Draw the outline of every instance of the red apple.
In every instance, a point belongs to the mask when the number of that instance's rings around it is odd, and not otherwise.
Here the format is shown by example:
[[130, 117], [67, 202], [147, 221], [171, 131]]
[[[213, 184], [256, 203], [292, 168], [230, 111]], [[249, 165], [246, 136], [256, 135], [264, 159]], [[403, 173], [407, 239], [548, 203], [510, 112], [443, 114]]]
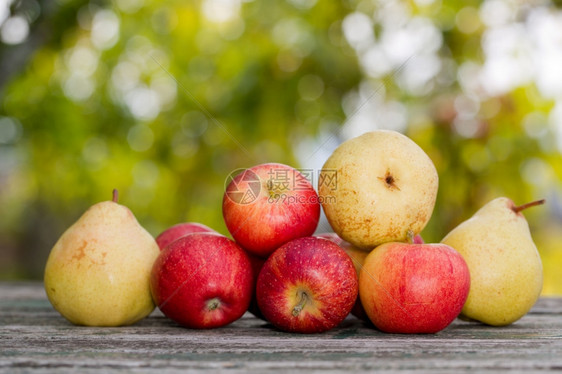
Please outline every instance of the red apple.
[[375, 326], [382, 331], [392, 333], [435, 333], [447, 327], [459, 314], [467, 298], [470, 284], [469, 270], [466, 263], [459, 253], [449, 246], [442, 244], [416, 244], [392, 242], [378, 246], [365, 259], [360, 275], [359, 286], [360, 299], [368, 316]]
[[161, 251], [153, 266], [151, 274], [151, 292], [155, 302], [163, 314], [183, 326], [191, 328], [213, 328], [226, 325], [240, 318], [247, 311], [253, 291], [253, 275], [250, 261], [243, 249], [227, 237], [214, 233], [194, 233], [180, 238]]
[[226, 188], [223, 200], [223, 215], [227, 228], [235, 240], [248, 251], [258, 256], [265, 258], [276, 249], [290, 240], [306, 236], [312, 235], [317, 226], [320, 214], [320, 206], [317, 194], [312, 185], [301, 172], [287, 165], [272, 163], [256, 165], [240, 173], [231, 180]]
[[161, 250], [163, 249], [172, 242], [185, 235], [196, 232], [216, 232], [216, 231], [200, 223], [192, 222], [186, 222], [177, 224], [168, 228], [156, 237], [156, 241], [158, 245]]
[[356, 300], [358, 289], [357, 278], [351, 259], [339, 246], [327, 239], [312, 237], [306, 237], [290, 241], [279, 248], [265, 262], [258, 277], [256, 293], [259, 307], [266, 319], [279, 329], [283, 331], [305, 333], [316, 333], [326, 331], [338, 325], [348, 315]]

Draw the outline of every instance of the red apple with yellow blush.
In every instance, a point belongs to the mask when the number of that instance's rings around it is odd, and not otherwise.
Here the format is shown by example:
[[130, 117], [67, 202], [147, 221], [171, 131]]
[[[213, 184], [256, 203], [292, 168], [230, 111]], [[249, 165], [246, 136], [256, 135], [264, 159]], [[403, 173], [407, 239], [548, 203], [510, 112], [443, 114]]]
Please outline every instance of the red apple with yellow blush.
[[459, 315], [468, 295], [470, 284], [470, 275], [468, 267], [462, 256], [451, 247], [443, 244], [420, 244], [396, 242], [389, 242], [376, 247], [365, 259], [360, 273], [359, 290], [361, 302], [371, 322], [382, 331], [390, 333], [435, 333], [444, 329]]

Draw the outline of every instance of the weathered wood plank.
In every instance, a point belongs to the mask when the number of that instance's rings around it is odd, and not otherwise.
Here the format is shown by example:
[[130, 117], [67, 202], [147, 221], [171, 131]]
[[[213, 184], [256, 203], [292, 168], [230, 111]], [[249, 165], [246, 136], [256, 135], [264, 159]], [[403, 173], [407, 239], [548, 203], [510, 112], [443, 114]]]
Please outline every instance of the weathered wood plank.
[[371, 370], [388, 371], [450, 372], [522, 370], [562, 370], [562, 298], [541, 299], [529, 315], [511, 326], [498, 328], [458, 321], [442, 332], [432, 335], [400, 335], [384, 334], [350, 317], [334, 330], [319, 335], [301, 335], [279, 332], [270, 325], [248, 314], [238, 321], [224, 328], [202, 331], [181, 328], [156, 311], [148, 318], [133, 326], [114, 328], [77, 327], [68, 323], [54, 311], [46, 299], [41, 283], [13, 284], [0, 284], [0, 372], [18, 373], [31, 372], [37, 373], [98, 372], [166, 373], [198, 371], [224, 371], [239, 373], [272, 371], [287, 372], [302, 370], [309, 372], [347, 372]]

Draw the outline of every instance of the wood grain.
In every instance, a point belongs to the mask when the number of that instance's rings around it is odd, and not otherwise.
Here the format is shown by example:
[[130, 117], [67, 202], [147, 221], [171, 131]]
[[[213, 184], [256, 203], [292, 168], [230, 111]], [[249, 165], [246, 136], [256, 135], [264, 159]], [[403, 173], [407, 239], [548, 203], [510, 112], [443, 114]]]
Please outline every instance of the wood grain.
[[95, 328], [74, 326], [64, 320], [49, 304], [40, 283], [0, 283], [0, 373], [66, 373], [83, 372], [164, 373], [207, 371], [237, 373], [260, 372], [360, 372], [377, 370], [382, 372], [411, 371], [433, 373], [446, 372], [539, 371], [562, 370], [562, 298], [542, 298], [529, 314], [511, 326], [498, 328], [460, 321], [456, 321], [444, 331], [431, 335], [395, 335], [382, 333], [349, 316], [338, 328], [322, 334], [304, 335], [283, 333], [249, 314], [229, 326], [213, 330], [191, 330], [179, 327], [156, 311], [149, 317], [133, 326], [113, 328]]

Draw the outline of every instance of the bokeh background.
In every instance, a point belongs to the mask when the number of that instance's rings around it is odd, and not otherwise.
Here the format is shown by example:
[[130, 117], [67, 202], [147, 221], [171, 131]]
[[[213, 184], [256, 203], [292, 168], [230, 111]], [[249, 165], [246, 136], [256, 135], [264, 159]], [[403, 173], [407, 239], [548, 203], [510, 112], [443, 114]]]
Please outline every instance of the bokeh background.
[[439, 241], [447, 232], [493, 198], [506, 195], [519, 204], [545, 197], [548, 204], [525, 211], [545, 267], [544, 295], [562, 294], [562, 7], [549, 1], [496, 0], [478, 1], [406, 0], [282, 0], [278, 1], [214, 0], [189, 1], [133, 0], [0, 0], [0, 279], [41, 279], [47, 254], [61, 233], [95, 202], [110, 199], [113, 187], [120, 190], [120, 202], [130, 207], [142, 225], [155, 236], [169, 225], [184, 221], [202, 222], [227, 235], [220, 211], [225, 179], [231, 171], [263, 162], [279, 162], [310, 170], [319, 170], [333, 148], [346, 139], [376, 128], [394, 129], [410, 136], [430, 155], [440, 174], [440, 188], [434, 215], [422, 234], [427, 241]]

